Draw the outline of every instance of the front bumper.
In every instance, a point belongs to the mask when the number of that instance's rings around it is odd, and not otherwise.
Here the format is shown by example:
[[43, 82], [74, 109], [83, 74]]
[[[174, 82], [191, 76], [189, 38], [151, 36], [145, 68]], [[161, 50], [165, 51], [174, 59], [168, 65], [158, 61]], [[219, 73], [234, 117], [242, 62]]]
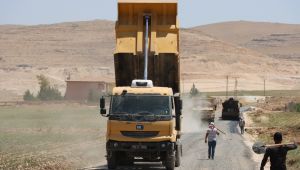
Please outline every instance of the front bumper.
[[175, 149], [175, 143], [171, 142], [127, 142], [111, 141], [111, 140], [106, 143], [106, 147], [107, 151], [116, 151], [135, 152], [157, 152], [170, 151]]

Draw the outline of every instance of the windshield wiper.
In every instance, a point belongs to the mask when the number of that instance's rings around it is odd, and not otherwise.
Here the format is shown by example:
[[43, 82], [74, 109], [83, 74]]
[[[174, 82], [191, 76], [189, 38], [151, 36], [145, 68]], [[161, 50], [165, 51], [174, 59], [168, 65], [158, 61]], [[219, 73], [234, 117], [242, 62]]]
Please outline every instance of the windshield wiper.
[[132, 120], [133, 119], [133, 115], [129, 113], [125, 112], [114, 112], [112, 115], [111, 113], [111, 117], [115, 118], [113, 119], [128, 120]]
[[137, 112], [136, 115], [155, 115], [155, 114], [149, 111], [139, 111], [141, 112]]
[[135, 114], [137, 119], [138, 118], [144, 117], [143, 118], [144, 120], [149, 121], [154, 121], [159, 120], [159, 116], [157, 114], [147, 111], [140, 111], [142, 112], [138, 112]]

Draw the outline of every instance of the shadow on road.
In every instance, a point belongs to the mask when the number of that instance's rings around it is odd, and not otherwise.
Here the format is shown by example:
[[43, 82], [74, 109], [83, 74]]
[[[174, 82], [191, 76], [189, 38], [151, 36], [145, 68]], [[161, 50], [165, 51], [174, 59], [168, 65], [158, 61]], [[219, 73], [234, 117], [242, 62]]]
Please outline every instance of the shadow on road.
[[221, 118], [223, 117], [219, 117], [218, 121], [221, 121], [228, 122], [229, 128], [230, 133], [240, 133], [239, 130], [239, 121], [235, 120], [225, 120]]
[[230, 131], [232, 133], [239, 133], [238, 126], [239, 122], [237, 121], [231, 121], [229, 125]]

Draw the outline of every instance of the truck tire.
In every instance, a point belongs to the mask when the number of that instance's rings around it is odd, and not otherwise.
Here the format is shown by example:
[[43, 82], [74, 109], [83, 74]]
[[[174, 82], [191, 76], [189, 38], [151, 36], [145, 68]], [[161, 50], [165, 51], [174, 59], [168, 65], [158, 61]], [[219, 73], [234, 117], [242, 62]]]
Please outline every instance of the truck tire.
[[181, 145], [177, 145], [175, 155], [175, 167], [179, 167], [181, 163], [181, 159], [182, 153], [181, 154], [182, 149], [181, 148], [182, 146]]
[[134, 164], [134, 159], [129, 158], [126, 156], [125, 156], [122, 158], [118, 157], [120, 158], [119, 163], [119, 165], [128, 166], [133, 166]]
[[165, 164], [166, 170], [174, 170], [175, 168], [175, 151], [170, 151], [172, 152], [167, 152], [166, 157]]
[[110, 151], [110, 153], [107, 158], [107, 163], [108, 169], [116, 169], [117, 165], [117, 153], [113, 151]]

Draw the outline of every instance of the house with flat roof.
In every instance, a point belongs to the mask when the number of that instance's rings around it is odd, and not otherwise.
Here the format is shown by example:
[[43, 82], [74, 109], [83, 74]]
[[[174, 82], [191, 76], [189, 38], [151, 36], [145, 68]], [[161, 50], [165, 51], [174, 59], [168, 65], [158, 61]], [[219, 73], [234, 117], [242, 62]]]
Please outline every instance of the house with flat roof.
[[110, 94], [115, 83], [98, 80], [91, 80], [84, 79], [80, 80], [66, 80], [66, 87], [65, 100], [87, 101], [91, 95], [95, 95]]

